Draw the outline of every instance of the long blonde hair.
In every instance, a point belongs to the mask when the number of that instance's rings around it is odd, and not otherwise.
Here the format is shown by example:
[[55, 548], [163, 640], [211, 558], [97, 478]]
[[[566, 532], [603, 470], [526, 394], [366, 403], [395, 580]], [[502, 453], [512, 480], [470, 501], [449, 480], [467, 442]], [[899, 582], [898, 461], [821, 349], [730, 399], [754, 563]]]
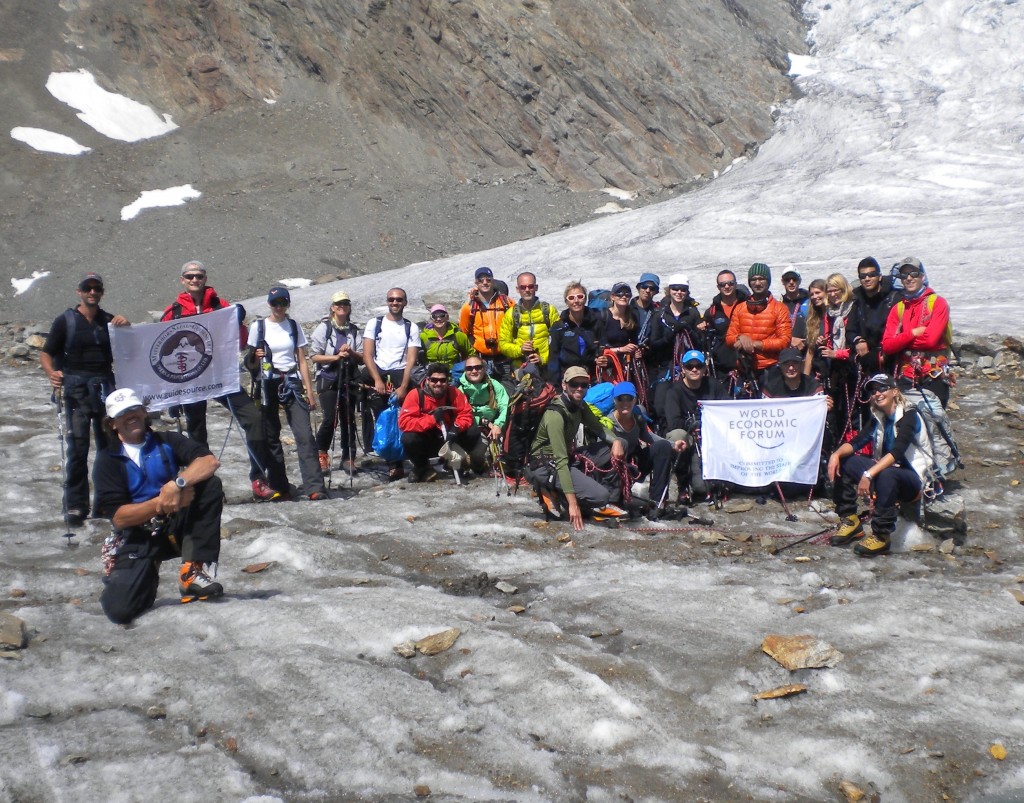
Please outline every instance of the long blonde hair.
[[[823, 319], [828, 305], [827, 298], [824, 299], [820, 310], [809, 300], [808, 305], [808, 310], [806, 318], [806, 339], [809, 348], [813, 348], [813, 341], [819, 336], [823, 334]], [[808, 286], [808, 290], [817, 289], [824, 293], [827, 288], [826, 280], [820, 279], [815, 279]]]

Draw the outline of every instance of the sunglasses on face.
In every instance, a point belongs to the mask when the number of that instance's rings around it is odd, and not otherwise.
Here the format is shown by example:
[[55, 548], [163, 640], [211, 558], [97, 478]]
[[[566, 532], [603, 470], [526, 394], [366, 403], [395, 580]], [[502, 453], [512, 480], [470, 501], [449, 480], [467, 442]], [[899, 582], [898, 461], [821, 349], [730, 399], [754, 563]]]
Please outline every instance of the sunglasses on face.
[[518, 289], [526, 291], [532, 290], [536, 290], [538, 285], [535, 283], [530, 284], [522, 284], [518, 285]]
[[428, 382], [432, 384], [443, 384], [449, 381], [447, 377], [429, 377]]
[[734, 287], [736, 285], [736, 281], [725, 281], [723, 282], [718, 282], [717, 286], [720, 288]]
[[279, 301], [275, 301], [270, 303], [270, 307], [277, 308], [288, 307], [290, 302], [281, 300]]
[[188, 281], [199, 281], [205, 279], [205, 274], [187, 274], [182, 277]]
[[653, 292], [657, 292], [658, 287], [653, 285], [643, 285], [637, 288], [641, 291]]
[[103, 287], [95, 286], [90, 286], [83, 288], [81, 292], [88, 294], [91, 293], [103, 294], [104, 292]]
[[569, 388], [576, 390], [586, 389], [590, 388], [590, 382], [574, 381], [571, 382], [567, 383]]
[[434, 320], [443, 320], [449, 317], [447, 313], [432, 313], [430, 317]]
[[876, 278], [880, 276], [880, 272], [869, 272], [865, 273], [859, 274], [858, 278], [862, 281], [867, 279]]
[[574, 295], [568, 295], [565, 297], [566, 301], [581, 301], [585, 299], [585, 296], [581, 294]]
[[924, 274], [920, 271], [916, 271], [901, 272], [901, 278], [905, 280], [908, 279], [920, 279]]
[[633, 402], [635, 397], [629, 395], [622, 395], [615, 397], [614, 401], [617, 403], [628, 402]]
[[351, 306], [351, 302], [349, 301], [341, 301], [337, 302], [332, 302], [332, 306], [337, 306], [344, 307]]
[[684, 292], [688, 291], [688, 286], [670, 286], [670, 292]]
[[695, 362], [686, 363], [683, 367], [687, 370], [697, 370], [703, 368], [703, 363]]
[[478, 371], [483, 369], [483, 365], [465, 365], [465, 371], [468, 372], [474, 371]]
[[387, 297], [387, 303], [392, 304], [405, 304], [407, 299], [397, 297]]
[[629, 291], [622, 291], [613, 294], [613, 296], [623, 298], [631, 298], [633, 294]]

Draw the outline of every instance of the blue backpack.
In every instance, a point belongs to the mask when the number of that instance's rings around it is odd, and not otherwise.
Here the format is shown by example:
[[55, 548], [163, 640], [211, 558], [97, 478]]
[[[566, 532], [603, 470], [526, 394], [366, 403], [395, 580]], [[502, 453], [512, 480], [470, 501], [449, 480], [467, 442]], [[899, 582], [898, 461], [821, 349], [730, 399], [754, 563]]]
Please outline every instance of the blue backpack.
[[583, 400], [599, 410], [601, 414], [606, 416], [614, 409], [614, 399], [612, 393], [615, 384], [608, 382], [603, 382], [591, 386]]

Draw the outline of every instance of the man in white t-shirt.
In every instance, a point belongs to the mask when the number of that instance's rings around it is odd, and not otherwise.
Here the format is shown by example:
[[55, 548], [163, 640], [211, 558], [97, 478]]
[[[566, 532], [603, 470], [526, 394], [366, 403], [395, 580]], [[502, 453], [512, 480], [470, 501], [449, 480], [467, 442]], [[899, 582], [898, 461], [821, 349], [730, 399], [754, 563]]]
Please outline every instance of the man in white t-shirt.
[[[391, 288], [387, 294], [388, 314], [372, 318], [367, 322], [363, 337], [364, 372], [362, 378], [365, 385], [372, 389], [368, 397], [368, 403], [376, 419], [384, 409], [392, 393], [400, 404], [412, 386], [412, 374], [420, 344], [419, 327], [402, 316], [407, 303], [407, 294], [402, 288]], [[396, 480], [404, 477], [403, 465], [399, 462], [390, 464], [389, 479]]]

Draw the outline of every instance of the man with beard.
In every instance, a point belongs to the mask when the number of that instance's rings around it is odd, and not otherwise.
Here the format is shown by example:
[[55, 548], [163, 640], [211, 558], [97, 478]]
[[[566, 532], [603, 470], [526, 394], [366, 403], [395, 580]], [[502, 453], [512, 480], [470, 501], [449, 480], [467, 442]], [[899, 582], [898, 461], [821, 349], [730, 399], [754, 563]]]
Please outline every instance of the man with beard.
[[792, 331], [786, 306], [774, 299], [769, 291], [771, 276], [770, 267], [763, 263], [753, 263], [748, 272], [748, 282], [751, 292], [751, 297], [734, 311], [726, 336], [726, 344], [737, 351], [742, 378], [749, 385], [745, 389], [746, 395], [756, 395], [756, 384], [765, 369], [776, 364], [779, 352], [790, 345]]

